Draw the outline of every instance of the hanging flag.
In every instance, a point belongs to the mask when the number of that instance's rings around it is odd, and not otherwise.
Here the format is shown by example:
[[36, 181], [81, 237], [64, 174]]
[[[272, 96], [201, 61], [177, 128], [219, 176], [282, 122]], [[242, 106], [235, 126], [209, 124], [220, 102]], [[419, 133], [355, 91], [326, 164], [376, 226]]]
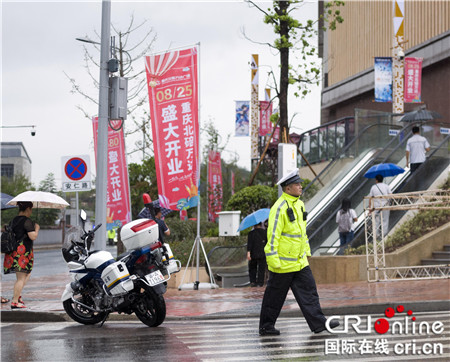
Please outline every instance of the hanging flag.
[[[130, 196], [129, 179], [126, 158], [124, 134], [123, 127], [120, 127], [122, 120], [110, 120], [114, 129], [121, 129], [117, 131], [108, 126], [108, 137], [107, 154], [108, 158], [107, 165], [107, 225], [106, 229], [110, 230], [114, 228], [120, 227], [131, 221], [131, 205]], [[93, 117], [94, 148], [97, 161], [97, 144], [98, 122], [98, 117]]]
[[223, 194], [222, 189], [222, 181], [221, 160], [221, 156], [219, 152], [213, 150], [209, 150], [208, 157], [208, 180], [209, 196], [208, 213], [208, 217], [210, 221], [215, 221], [218, 217], [217, 213], [221, 211], [222, 207], [222, 198]]
[[375, 86], [374, 84], [375, 92], [375, 102], [392, 102], [392, 57], [375, 57], [374, 71], [375, 77]]
[[236, 111], [235, 126], [235, 136], [240, 137], [249, 136], [249, 117], [250, 101], [235, 101], [236, 105], [235, 107]]
[[259, 65], [258, 61], [259, 57], [258, 54], [252, 54], [251, 57], [250, 68], [251, 66], [251, 126], [250, 139], [251, 153], [250, 155], [252, 160], [255, 160], [259, 158], [259, 151], [258, 147], [259, 143], [258, 135], [259, 117], [259, 110], [258, 112], [259, 104], [258, 100], [259, 98]]
[[150, 107], [150, 112], [159, 197], [159, 201], [163, 207], [174, 210], [180, 210], [198, 206], [198, 189], [199, 179], [198, 175], [199, 155], [198, 136], [199, 132], [198, 117], [198, 52], [197, 47], [173, 51], [157, 55], [146, 56], [145, 61]]
[[404, 99], [404, 103], [417, 103], [421, 102], [421, 86], [422, 66], [423, 58], [405, 58], [404, 61], [405, 76]]
[[270, 117], [272, 113], [272, 103], [268, 101], [260, 101], [260, 119], [259, 136], [266, 136], [266, 135], [271, 133], [272, 129], [272, 125], [270, 121]]

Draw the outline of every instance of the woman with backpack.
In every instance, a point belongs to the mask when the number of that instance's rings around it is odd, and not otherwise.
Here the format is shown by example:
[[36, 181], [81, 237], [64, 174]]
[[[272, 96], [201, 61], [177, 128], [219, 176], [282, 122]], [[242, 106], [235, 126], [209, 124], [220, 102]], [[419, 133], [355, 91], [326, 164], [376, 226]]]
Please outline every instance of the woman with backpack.
[[12, 220], [11, 225], [16, 237], [18, 244], [17, 249], [10, 253], [5, 254], [4, 263], [4, 274], [16, 273], [16, 281], [14, 287], [14, 292], [11, 304], [11, 309], [22, 309], [26, 308], [21, 296], [22, 291], [29, 279], [33, 266], [34, 259], [33, 246], [33, 242], [38, 236], [40, 228], [38, 224], [33, 222], [30, 218], [32, 212], [33, 202], [18, 202], [19, 214]]
[[357, 216], [355, 210], [351, 208], [351, 201], [347, 198], [343, 198], [341, 209], [337, 212], [336, 219], [336, 223], [338, 223], [338, 229], [340, 240], [340, 245], [341, 247], [352, 241], [354, 237], [353, 227], [353, 222], [357, 222]]

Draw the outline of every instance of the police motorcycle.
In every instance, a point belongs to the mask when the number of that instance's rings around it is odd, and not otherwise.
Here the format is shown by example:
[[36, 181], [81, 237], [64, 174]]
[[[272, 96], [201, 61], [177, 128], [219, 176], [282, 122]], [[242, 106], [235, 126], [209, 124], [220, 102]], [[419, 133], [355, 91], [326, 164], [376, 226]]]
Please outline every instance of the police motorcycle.
[[85, 230], [86, 215], [85, 211], [81, 209], [80, 216], [82, 223], [82, 234], [79, 241], [68, 240], [63, 247], [62, 252], [70, 270], [72, 282], [67, 284], [61, 298], [65, 310], [69, 317], [78, 323], [89, 325], [104, 323], [110, 313], [115, 312], [129, 314], [135, 313], [139, 320], [150, 327], [157, 327], [164, 321], [166, 314], [166, 307], [163, 295], [166, 291], [167, 281], [173, 273], [180, 271], [181, 263], [174, 259], [168, 243], [162, 244], [158, 239], [158, 225], [151, 219], [138, 219], [123, 226], [121, 232], [122, 240], [127, 251], [115, 260], [110, 252], [102, 250], [90, 251], [95, 232], [100, 228], [101, 224], [89, 231]]

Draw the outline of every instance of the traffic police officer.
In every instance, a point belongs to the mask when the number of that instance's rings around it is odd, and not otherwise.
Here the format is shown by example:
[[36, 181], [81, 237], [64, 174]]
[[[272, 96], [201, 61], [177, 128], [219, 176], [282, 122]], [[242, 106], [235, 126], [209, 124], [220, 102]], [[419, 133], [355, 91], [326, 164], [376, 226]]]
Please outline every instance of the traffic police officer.
[[[303, 203], [299, 198], [302, 193], [301, 179], [299, 178], [298, 168], [282, 178], [276, 183], [282, 187], [283, 193], [270, 210], [267, 233], [268, 241], [265, 247], [265, 251], [269, 272], [269, 277], [262, 304], [260, 317], [259, 332], [260, 336], [269, 335], [279, 335], [280, 331], [274, 328], [290, 287], [312, 332], [319, 333], [326, 329], [325, 325], [326, 319], [321, 308], [314, 278], [308, 263], [308, 259], [311, 255], [310, 247], [306, 233], [306, 214]], [[333, 320], [330, 324], [331, 329], [337, 327], [339, 323]]]

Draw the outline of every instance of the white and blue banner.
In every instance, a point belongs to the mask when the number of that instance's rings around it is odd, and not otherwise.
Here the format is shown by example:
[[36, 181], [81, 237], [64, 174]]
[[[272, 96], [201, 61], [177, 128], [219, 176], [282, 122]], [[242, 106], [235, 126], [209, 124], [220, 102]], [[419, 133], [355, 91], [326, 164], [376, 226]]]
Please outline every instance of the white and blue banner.
[[249, 136], [249, 119], [250, 101], [236, 101], [236, 105], [235, 108], [236, 112], [235, 123], [235, 137], [242, 137]]
[[375, 91], [375, 102], [392, 102], [392, 81], [393, 77], [392, 72], [392, 57], [375, 57], [374, 69], [375, 81], [374, 87]]

